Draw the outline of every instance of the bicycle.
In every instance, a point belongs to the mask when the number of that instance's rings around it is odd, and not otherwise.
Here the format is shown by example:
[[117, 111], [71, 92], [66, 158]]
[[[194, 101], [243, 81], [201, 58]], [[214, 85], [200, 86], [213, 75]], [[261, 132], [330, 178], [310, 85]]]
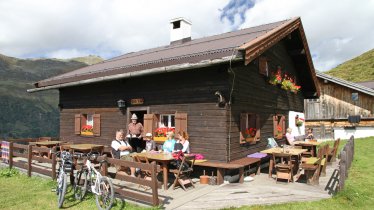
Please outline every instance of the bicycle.
[[71, 154], [67, 151], [64, 151], [56, 153], [57, 157], [61, 157], [58, 161], [59, 163], [57, 180], [56, 195], [57, 193], [58, 208], [61, 208], [63, 204], [65, 197], [67, 186], [67, 173], [71, 174], [70, 173], [73, 167], [73, 163]]
[[[106, 176], [102, 176], [100, 172], [95, 169], [91, 161], [96, 159], [99, 155], [94, 153], [82, 154], [77, 153], [73, 155], [81, 161], [77, 164], [81, 165], [81, 169], [77, 173], [75, 177], [74, 184], [74, 195], [77, 200], [82, 200], [86, 194], [87, 191], [90, 191], [95, 194], [96, 200], [96, 204], [99, 210], [107, 210], [111, 209], [113, 203], [114, 197], [114, 190], [113, 185], [110, 179]], [[86, 162], [83, 166], [82, 156], [87, 156]], [[104, 161], [100, 161], [100, 166]]]

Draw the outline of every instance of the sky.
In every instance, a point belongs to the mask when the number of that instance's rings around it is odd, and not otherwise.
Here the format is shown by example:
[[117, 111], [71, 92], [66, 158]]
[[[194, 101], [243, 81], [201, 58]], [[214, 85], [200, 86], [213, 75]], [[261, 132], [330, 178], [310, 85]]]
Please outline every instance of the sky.
[[374, 48], [374, 0], [253, 0], [139, 0], [133, 1], [125, 0], [0, 0], [0, 54], [21, 58], [69, 58], [90, 55], [96, 55], [107, 59], [127, 53], [170, 44], [169, 21], [177, 17], [184, 17], [192, 22], [192, 39], [200, 38], [300, 16], [302, 21], [315, 67], [318, 71], [326, 71], [369, 50]]

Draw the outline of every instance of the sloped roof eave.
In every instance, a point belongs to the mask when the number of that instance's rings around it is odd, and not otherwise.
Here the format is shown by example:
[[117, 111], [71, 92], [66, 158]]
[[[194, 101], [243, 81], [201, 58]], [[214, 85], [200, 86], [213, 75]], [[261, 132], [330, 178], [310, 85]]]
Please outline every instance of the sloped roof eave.
[[257, 57], [273, 46], [277, 43], [282, 39], [297, 29], [300, 34], [302, 39], [302, 43], [304, 48], [307, 61], [308, 68], [318, 97], [320, 96], [320, 91], [319, 84], [317, 79], [316, 74], [306, 38], [305, 34], [300, 17], [295, 17], [284, 23], [275, 28], [263, 36], [258, 37], [254, 39], [249, 42], [244, 44], [237, 49], [245, 51], [245, 65], [249, 64], [252, 61]]

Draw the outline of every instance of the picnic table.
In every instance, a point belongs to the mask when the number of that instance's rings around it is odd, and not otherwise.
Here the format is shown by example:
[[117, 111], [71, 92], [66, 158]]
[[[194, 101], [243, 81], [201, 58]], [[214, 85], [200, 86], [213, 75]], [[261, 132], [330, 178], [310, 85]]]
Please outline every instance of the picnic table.
[[87, 153], [95, 150], [100, 151], [102, 151], [104, 147], [103, 145], [91, 144], [70, 144], [68, 145], [64, 145], [64, 147], [72, 149], [75, 152], [79, 151], [77, 152]]
[[168, 190], [168, 173], [169, 169], [168, 166], [170, 162], [174, 160], [174, 159], [171, 153], [147, 152], [143, 153], [131, 153], [131, 156], [134, 157], [134, 156], [145, 157], [150, 160], [157, 161], [155, 162], [161, 163], [161, 167], [163, 171], [163, 178], [164, 186], [164, 190]]
[[[288, 148], [282, 149], [284, 148], [275, 147], [277, 148], [272, 148], [261, 151], [261, 153], [265, 153], [271, 155], [271, 156], [274, 154], [292, 154], [290, 155], [295, 156], [298, 158], [297, 161], [299, 161], [299, 160], [299, 157], [302, 153], [307, 151], [307, 149]], [[274, 165], [273, 157], [270, 158], [269, 167], [269, 178], [273, 177], [272, 176], [272, 172]]]
[[312, 141], [308, 140], [310, 141], [294, 141], [294, 145], [296, 146], [300, 146], [309, 148], [311, 149], [311, 153], [313, 157], [316, 157], [317, 149], [316, 149], [319, 144], [320, 144], [322, 143], [315, 140], [310, 140]]
[[51, 158], [51, 149], [56, 146], [57, 146], [62, 142], [60, 141], [41, 141], [37, 142], [32, 142], [32, 144], [37, 146], [40, 147], [45, 147], [50, 148], [50, 153], [49, 151], [47, 156], [50, 160]]

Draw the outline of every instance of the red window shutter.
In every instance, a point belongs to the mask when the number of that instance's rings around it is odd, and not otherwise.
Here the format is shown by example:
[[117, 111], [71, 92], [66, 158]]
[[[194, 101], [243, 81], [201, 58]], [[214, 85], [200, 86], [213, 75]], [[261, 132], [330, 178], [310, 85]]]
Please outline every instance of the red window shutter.
[[156, 128], [156, 123], [157, 123], [155, 119], [155, 114], [144, 114], [144, 136], [147, 133], [152, 133], [150, 134], [154, 135], [154, 131]]
[[248, 124], [247, 126], [248, 118], [248, 114], [246, 113], [241, 113], [240, 116], [240, 142], [244, 141], [245, 144], [245, 134]]
[[81, 121], [82, 115], [80, 114], [75, 114], [75, 134], [79, 135], [81, 132]]
[[[285, 119], [286, 119], [284, 115], [275, 115], [274, 117], [273, 115], [274, 123], [274, 135], [277, 139], [281, 139], [285, 133], [286, 129], [286, 124]], [[277, 127], [280, 126], [281, 128], [282, 137], [280, 137], [278, 136], [278, 132]]]
[[94, 136], [100, 136], [101, 134], [101, 123], [100, 114], [93, 114], [93, 132]]
[[181, 131], [186, 131], [187, 133], [187, 113], [176, 113], [175, 116], [175, 133], [177, 133]]

